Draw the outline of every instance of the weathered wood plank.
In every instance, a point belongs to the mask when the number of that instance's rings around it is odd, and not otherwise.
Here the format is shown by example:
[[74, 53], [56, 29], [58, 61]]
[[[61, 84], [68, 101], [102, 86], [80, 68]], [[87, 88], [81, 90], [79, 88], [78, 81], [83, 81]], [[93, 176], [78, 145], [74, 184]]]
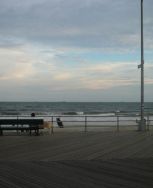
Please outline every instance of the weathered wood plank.
[[53, 135], [49, 135], [37, 137], [13, 136], [0, 137], [0, 146], [1, 150], [0, 155], [0, 187], [11, 187], [15, 188], [20, 187], [26, 188], [55, 187], [63, 188], [76, 187], [101, 188], [106, 187], [110, 188], [129, 187], [133, 188], [137, 187], [142, 188], [153, 188], [153, 136], [152, 132], [134, 132], [126, 131], [124, 132], [82, 133], [58, 133]]

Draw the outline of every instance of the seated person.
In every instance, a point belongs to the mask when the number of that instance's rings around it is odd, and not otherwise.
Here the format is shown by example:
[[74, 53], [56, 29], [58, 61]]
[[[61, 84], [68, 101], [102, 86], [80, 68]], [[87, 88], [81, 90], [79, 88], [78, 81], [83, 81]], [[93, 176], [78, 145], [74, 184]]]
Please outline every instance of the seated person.
[[62, 121], [61, 122], [60, 118], [56, 118], [56, 121], [59, 127], [62, 128], [64, 127]]

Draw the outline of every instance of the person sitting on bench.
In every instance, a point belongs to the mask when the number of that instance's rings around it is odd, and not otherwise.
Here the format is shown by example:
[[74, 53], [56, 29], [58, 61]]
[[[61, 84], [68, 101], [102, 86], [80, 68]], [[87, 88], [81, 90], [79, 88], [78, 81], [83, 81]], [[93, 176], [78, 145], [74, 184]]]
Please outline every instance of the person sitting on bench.
[[59, 127], [61, 128], [65, 127], [64, 126], [61, 120], [59, 119], [61, 118], [56, 118], [56, 121]]

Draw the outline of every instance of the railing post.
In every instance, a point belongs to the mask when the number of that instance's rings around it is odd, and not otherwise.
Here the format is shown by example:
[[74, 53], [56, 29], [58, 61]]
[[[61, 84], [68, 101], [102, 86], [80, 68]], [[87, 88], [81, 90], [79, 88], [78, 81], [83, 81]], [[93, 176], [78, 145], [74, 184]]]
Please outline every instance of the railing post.
[[117, 116], [117, 130], [119, 133], [119, 116]]
[[149, 131], [150, 120], [149, 119], [149, 115], [147, 115], [147, 131]]
[[18, 125], [18, 120], [19, 118], [17, 114], [17, 136], [19, 134]]
[[53, 125], [53, 117], [52, 115], [51, 122], [51, 134], [54, 134]]
[[87, 132], [87, 116], [85, 116], [85, 132]]

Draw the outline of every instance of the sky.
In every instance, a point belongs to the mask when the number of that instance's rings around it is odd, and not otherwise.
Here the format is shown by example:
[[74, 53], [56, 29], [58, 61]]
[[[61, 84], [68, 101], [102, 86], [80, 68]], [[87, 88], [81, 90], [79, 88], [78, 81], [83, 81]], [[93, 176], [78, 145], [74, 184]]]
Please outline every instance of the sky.
[[[141, 61], [140, 40], [140, 0], [49, 0], [1, 0], [0, 3], [0, 95], [0, 101], [78, 101], [85, 102], [89, 101], [96, 102], [129, 102], [140, 101], [140, 69], [137, 68]], [[153, 0], [144, 0], [144, 49], [145, 71], [145, 101], [153, 101]]]

